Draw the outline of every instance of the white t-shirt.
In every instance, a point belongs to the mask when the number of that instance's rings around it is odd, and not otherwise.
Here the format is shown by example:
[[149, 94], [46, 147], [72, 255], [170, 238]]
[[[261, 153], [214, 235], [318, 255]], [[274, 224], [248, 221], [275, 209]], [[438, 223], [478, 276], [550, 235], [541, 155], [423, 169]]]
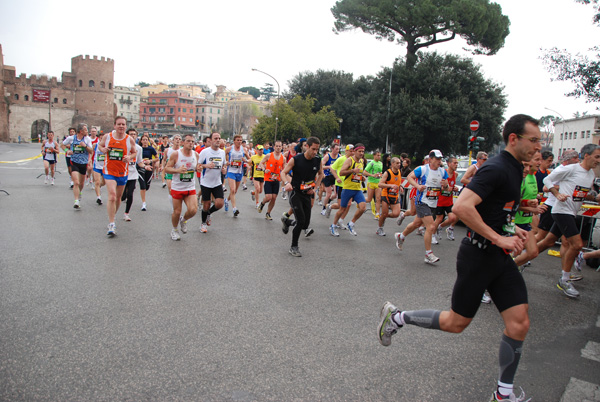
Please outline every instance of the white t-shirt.
[[139, 176], [136, 166], [137, 163], [141, 163], [143, 159], [143, 150], [141, 146], [137, 144], [136, 145], [136, 161], [134, 162], [129, 162], [128, 178], [128, 182], [130, 180], [137, 180]]
[[177, 150], [177, 161], [174, 166], [175, 169], [178, 169], [184, 165], [188, 170], [185, 174], [177, 173], [173, 173], [171, 189], [177, 191], [190, 191], [195, 190], [195, 176], [197, 161], [196, 152], [192, 150], [191, 156], [185, 156], [182, 149]]
[[220, 149], [214, 150], [210, 147], [202, 150], [199, 156], [198, 164], [208, 164], [212, 162], [216, 165], [214, 169], [203, 168], [200, 182], [203, 187], [213, 188], [222, 185], [221, 170], [225, 162], [226, 162], [224, 150]]
[[559, 193], [567, 195], [569, 197], [563, 202], [556, 200], [552, 208], [552, 214], [567, 214], [575, 216], [582, 204], [587, 194], [592, 188], [595, 175], [593, 170], [586, 170], [579, 164], [573, 164], [560, 169], [556, 169], [543, 180], [545, 186], [549, 188], [556, 182], [560, 185]]

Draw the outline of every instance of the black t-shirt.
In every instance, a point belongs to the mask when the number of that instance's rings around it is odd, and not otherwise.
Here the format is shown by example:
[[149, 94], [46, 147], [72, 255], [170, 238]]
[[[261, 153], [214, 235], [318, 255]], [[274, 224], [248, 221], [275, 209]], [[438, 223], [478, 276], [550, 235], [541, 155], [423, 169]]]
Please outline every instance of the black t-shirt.
[[542, 193], [543, 191], [543, 185], [544, 187], [543, 180], [544, 178], [549, 175], [549, 171], [547, 170], [542, 172], [542, 171], [538, 169], [538, 170], [535, 174], [536, 179], [538, 188], [538, 193]]
[[311, 188], [316, 191], [314, 184], [315, 178], [320, 169], [321, 163], [321, 157], [316, 156], [308, 161], [302, 152], [293, 157], [294, 161], [293, 173], [291, 182], [292, 186], [295, 190], [299, 190], [303, 192], [308, 192]]
[[510, 222], [516, 213], [519, 206], [521, 193], [520, 191], [523, 174], [523, 166], [511, 154], [506, 151], [502, 151], [499, 155], [487, 161], [476, 173], [467, 187], [481, 197], [482, 201], [476, 208], [485, 223], [495, 231], [500, 234], [504, 234], [502, 226]]
[[156, 149], [150, 146], [146, 147], [142, 147], [143, 153], [142, 151], [142, 155], [143, 159], [152, 159], [152, 157], [157, 155]]

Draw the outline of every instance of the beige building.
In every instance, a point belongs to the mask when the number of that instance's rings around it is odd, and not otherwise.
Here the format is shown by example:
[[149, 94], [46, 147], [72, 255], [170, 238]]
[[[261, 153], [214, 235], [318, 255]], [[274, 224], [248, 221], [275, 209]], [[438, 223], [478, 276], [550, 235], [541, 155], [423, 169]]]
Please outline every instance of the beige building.
[[1, 45], [0, 48], [0, 91], [4, 95], [0, 103], [0, 140], [15, 142], [20, 136], [22, 140], [33, 139], [37, 140], [38, 136], [44, 137], [50, 128], [60, 139], [68, 133], [68, 128], [82, 122], [98, 127], [104, 131], [112, 129], [115, 115], [115, 108], [113, 98], [114, 60], [102, 57], [78, 56], [71, 58], [71, 72], [63, 72], [60, 82], [56, 77], [31, 75], [28, 77], [23, 73], [17, 76], [15, 67], [4, 65]]
[[575, 150], [579, 152], [584, 145], [590, 143], [599, 144], [600, 134], [600, 115], [590, 115], [556, 122], [554, 128], [554, 138], [552, 146], [552, 152], [556, 158], [566, 151], [571, 150]]
[[138, 125], [140, 117], [140, 99], [141, 101], [140, 91], [134, 87], [116, 86], [114, 89], [114, 102], [117, 108], [117, 116], [122, 116], [126, 118], [129, 126], [134, 127]]

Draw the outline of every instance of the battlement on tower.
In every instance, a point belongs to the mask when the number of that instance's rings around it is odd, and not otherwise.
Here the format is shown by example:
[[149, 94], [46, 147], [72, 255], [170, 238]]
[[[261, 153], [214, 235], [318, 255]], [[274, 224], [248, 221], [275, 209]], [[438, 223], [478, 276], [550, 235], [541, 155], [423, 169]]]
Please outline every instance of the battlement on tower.
[[114, 64], [114, 60], [110, 58], [106, 58], [103, 56], [99, 57], [95, 55], [91, 57], [88, 55], [82, 56], [84, 55], [79, 55], [72, 58], [72, 63], [87, 62], [108, 63], [115, 65]]

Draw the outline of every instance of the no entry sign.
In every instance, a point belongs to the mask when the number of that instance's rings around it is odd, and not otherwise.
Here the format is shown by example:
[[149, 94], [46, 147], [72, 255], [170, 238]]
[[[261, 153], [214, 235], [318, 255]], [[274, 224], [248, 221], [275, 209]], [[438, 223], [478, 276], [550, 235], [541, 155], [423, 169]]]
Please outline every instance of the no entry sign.
[[470, 130], [473, 131], [477, 131], [479, 128], [479, 122], [476, 120], [472, 120], [470, 124]]

